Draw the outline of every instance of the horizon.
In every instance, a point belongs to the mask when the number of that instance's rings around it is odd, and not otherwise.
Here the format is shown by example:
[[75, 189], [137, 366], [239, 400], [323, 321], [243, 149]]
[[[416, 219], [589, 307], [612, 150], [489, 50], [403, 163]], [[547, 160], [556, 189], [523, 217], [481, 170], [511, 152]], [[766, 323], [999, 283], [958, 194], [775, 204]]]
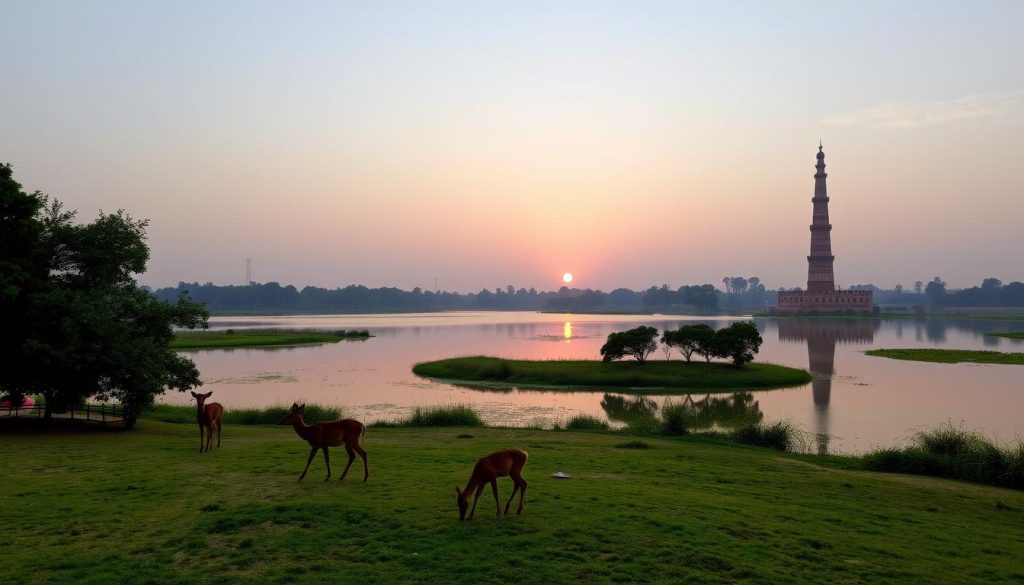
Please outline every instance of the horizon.
[[139, 283], [157, 289], [185, 282], [243, 283], [249, 257], [254, 280], [331, 288], [354, 284], [378, 287], [469, 292], [502, 287], [558, 290], [567, 271], [575, 288], [644, 290], [655, 283], [720, 285], [723, 275], [757, 276], [770, 289], [806, 287], [814, 156], [821, 138], [826, 153], [836, 283], [844, 287], [870, 283], [884, 289], [941, 276], [953, 290], [975, 286], [988, 277], [1019, 281], [1024, 140], [1024, 70], [1013, 61], [1024, 45], [1019, 29], [1024, 5], [1016, 2], [863, 4], [852, 6], [668, 3], [527, 3], [514, 6], [385, 4], [311, 4], [299, 9], [268, 4], [233, 3], [138, 6], [122, 1], [89, 6], [57, 1], [6, 8], [10, 32], [0, 40], [0, 66], [14, 91], [0, 92], [0, 155], [26, 190], [47, 192], [88, 221], [101, 209], [148, 219], [152, 258]]

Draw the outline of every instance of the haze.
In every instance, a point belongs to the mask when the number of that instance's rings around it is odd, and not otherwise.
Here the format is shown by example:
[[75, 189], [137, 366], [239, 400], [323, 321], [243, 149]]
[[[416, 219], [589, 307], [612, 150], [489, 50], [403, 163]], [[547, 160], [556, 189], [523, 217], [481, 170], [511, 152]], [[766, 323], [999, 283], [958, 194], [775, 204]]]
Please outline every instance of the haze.
[[873, 283], [886, 288], [940, 275], [953, 287], [972, 286], [989, 276], [1021, 279], [1024, 160], [1024, 2], [705, 3], [657, 2], [460, 3], [3, 2], [4, 33], [0, 39], [0, 160], [10, 162], [24, 188], [51, 193], [86, 218], [121, 208], [149, 220], [152, 261], [141, 283], [162, 287], [182, 281], [242, 283], [250, 256], [255, 280], [331, 287], [352, 284], [434, 288], [469, 291], [508, 285], [554, 290], [571, 271], [577, 287], [605, 288], [720, 282], [723, 275], [759, 276], [769, 288], [805, 285], [814, 157], [820, 138], [826, 149], [837, 284]]

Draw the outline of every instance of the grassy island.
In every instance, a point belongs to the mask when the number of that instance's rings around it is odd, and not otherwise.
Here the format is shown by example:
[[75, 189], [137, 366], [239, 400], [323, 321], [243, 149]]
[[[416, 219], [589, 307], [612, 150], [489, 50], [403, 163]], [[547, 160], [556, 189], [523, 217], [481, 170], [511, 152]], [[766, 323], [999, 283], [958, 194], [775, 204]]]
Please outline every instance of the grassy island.
[[1024, 353], [1018, 352], [1004, 352], [975, 350], [935, 349], [928, 348], [926, 349], [880, 349], [865, 351], [866, 355], [902, 360], [941, 363], [966, 363], [1024, 365]]
[[177, 332], [171, 343], [172, 348], [181, 350], [287, 346], [330, 343], [348, 339], [365, 339], [371, 336], [368, 331], [337, 331], [333, 332], [319, 331], [271, 330], [229, 330]]
[[[296, 483], [309, 449], [288, 427], [224, 425], [222, 448], [199, 455], [195, 425], [142, 420], [135, 431], [123, 433], [15, 433], [5, 437], [0, 473], [6, 484], [4, 535], [18, 550], [0, 557], [5, 583], [425, 583], [583, 583], [682, 582], [819, 583], [823, 581], [924, 583], [1013, 582], [1024, 580], [1024, 492], [948, 480], [850, 469], [845, 458], [792, 455], [699, 437], [624, 439], [622, 434], [479, 428], [369, 428], [365, 438], [371, 473], [369, 481], [322, 482], [325, 468], [318, 457], [304, 483]], [[531, 457], [524, 473], [529, 482], [524, 514], [495, 520], [490, 489], [481, 497], [474, 522], [458, 522], [453, 485], [465, 485], [477, 457], [511, 445], [526, 449]], [[345, 466], [343, 451], [331, 458], [335, 475]], [[498, 481], [503, 500], [512, 492], [509, 480]], [[555, 471], [566, 471], [573, 479], [552, 479]]]
[[1019, 332], [996, 332], [986, 333], [986, 335], [991, 336], [1008, 338], [1013, 339], [1024, 339], [1024, 331]]
[[754, 363], [738, 368], [728, 364], [712, 362], [652, 361], [642, 364], [630, 361], [608, 362], [585, 360], [511, 360], [495, 357], [474, 356], [447, 359], [416, 364], [413, 373], [424, 377], [467, 382], [538, 386], [569, 389], [588, 386], [613, 387], [626, 389], [657, 388], [659, 392], [684, 393], [691, 390], [773, 388], [805, 384], [811, 382], [811, 375], [805, 370], [772, 364]]

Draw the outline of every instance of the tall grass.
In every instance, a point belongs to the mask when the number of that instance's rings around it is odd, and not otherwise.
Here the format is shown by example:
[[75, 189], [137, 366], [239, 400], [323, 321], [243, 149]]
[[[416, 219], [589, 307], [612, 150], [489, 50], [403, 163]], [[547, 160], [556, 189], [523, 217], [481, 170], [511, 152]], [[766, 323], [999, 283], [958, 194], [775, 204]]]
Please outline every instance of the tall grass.
[[565, 425], [565, 430], [572, 431], [592, 431], [599, 430], [604, 431], [609, 430], [609, 426], [607, 422], [601, 420], [593, 416], [584, 414], [577, 414], [570, 419]]
[[803, 450], [806, 442], [803, 432], [793, 423], [789, 421], [777, 421], [772, 423], [759, 422], [745, 425], [731, 431], [726, 435], [733, 441], [744, 444], [772, 448], [785, 452], [797, 450]]
[[373, 423], [369, 426], [386, 427], [449, 427], [458, 426], [481, 427], [487, 426], [479, 415], [470, 405], [461, 404], [445, 406], [425, 407], [416, 407], [409, 417], [402, 419], [387, 421], [381, 421]]
[[[289, 407], [277, 405], [267, 407], [257, 408], [225, 409], [222, 420], [225, 424], [248, 425], [268, 425], [277, 424], [289, 411]], [[157, 404], [144, 411], [142, 417], [163, 422], [178, 423], [196, 423], [196, 407], [192, 405], [177, 405]], [[343, 417], [343, 410], [339, 407], [314, 404], [307, 404], [304, 413], [304, 419], [307, 424], [328, 420], [336, 420]]]
[[877, 471], [905, 473], [943, 477], [988, 484], [1016, 489], [1024, 489], [1024, 442], [1014, 447], [1001, 447], [981, 434], [946, 423], [936, 428], [915, 433], [908, 445], [902, 448], [889, 448], [877, 450], [863, 457], [865, 468]]

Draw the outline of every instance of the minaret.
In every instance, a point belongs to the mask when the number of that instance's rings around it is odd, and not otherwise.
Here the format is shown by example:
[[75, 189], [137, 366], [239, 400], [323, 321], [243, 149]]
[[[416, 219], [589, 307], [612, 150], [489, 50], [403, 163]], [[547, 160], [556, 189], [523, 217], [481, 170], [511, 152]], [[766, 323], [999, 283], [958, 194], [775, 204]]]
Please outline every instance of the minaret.
[[828, 205], [829, 199], [827, 195], [825, 166], [823, 148], [820, 142], [817, 157], [813, 203], [813, 218], [810, 226], [811, 236], [810, 254], [808, 258], [808, 278], [807, 289], [808, 293], [831, 293], [835, 291], [833, 266], [834, 260], [831, 249], [830, 232], [832, 227], [829, 222]]

